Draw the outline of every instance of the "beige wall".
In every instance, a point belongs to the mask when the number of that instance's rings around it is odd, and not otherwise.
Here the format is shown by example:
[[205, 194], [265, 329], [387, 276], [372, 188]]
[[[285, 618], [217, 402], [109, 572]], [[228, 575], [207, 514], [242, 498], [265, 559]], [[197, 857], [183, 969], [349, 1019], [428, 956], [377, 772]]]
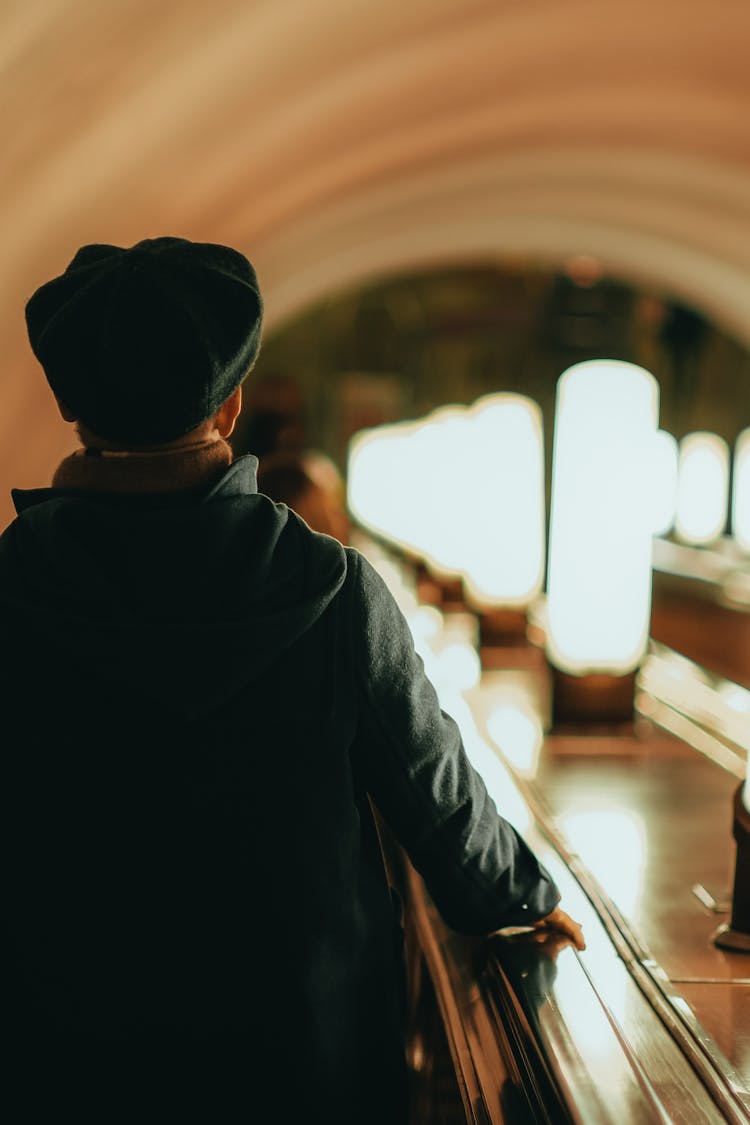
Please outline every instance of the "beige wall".
[[24, 339], [23, 303], [35, 286], [63, 268], [78, 245], [91, 240], [126, 244], [157, 233], [226, 241], [246, 251], [259, 269], [272, 325], [320, 294], [371, 274], [434, 261], [470, 261], [511, 251], [531, 252], [552, 263], [581, 250], [595, 254], [614, 272], [690, 299], [738, 337], [750, 342], [750, 67], [750, 4], [742, 0], [290, 0], [11, 0], [0, 6], [0, 244], [4, 250], [0, 278], [0, 524], [8, 519], [7, 489], [46, 483], [57, 458], [72, 446], [69, 431], [57, 419]]

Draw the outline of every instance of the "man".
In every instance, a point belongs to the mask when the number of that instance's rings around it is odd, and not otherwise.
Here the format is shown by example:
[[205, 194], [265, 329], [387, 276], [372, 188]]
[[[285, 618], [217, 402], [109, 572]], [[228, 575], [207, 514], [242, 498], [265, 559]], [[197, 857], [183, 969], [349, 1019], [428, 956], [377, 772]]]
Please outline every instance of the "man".
[[101, 1120], [182, 1120], [192, 1108], [205, 1121], [253, 1120], [253, 1108], [271, 1096], [270, 1120], [398, 1123], [406, 1118], [397, 933], [370, 800], [418, 867], [447, 922], [476, 935], [526, 921], [559, 929], [582, 948], [581, 929], [558, 908], [558, 890], [512, 827], [499, 816], [464, 753], [457, 727], [441, 712], [394, 600], [365, 559], [256, 492], [254, 456], [233, 461], [227, 440], [241, 407], [241, 385], [260, 349], [262, 304], [255, 273], [244, 255], [226, 247], [158, 237], [126, 249], [98, 244], [81, 248], [63, 274], [34, 292], [25, 310], [30, 340], [65, 419], [76, 424], [84, 447], [63, 461], [50, 488], [14, 493], [18, 516], [0, 540], [0, 619], [5, 640], [4, 701], [21, 719], [18, 736], [7, 744], [2, 766], [4, 1027], [15, 1075], [24, 1075], [26, 1093]]

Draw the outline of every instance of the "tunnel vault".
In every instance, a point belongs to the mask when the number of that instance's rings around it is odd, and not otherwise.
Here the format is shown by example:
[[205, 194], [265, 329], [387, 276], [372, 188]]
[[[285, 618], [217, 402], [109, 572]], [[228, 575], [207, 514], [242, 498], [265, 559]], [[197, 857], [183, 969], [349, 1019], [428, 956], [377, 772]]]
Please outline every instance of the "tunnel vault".
[[581, 251], [598, 256], [607, 272], [687, 300], [742, 341], [750, 343], [750, 153], [747, 146], [748, 72], [746, 62], [750, 10], [744, 0], [630, 0], [511, 3], [507, 0], [418, 0], [385, 8], [371, 0], [304, 0], [183, 2], [57, 0], [42, 5], [10, 4], [0, 14], [0, 107], [4, 165], [0, 186], [0, 349], [0, 470], [3, 523], [9, 517], [8, 489], [43, 484], [73, 440], [56, 413], [24, 339], [23, 304], [37, 284], [63, 269], [76, 247], [91, 240], [122, 244], [165, 233], [235, 244], [254, 260], [265, 290], [269, 330], [315, 299], [366, 278], [439, 263], [470, 263], [520, 252], [553, 264]]

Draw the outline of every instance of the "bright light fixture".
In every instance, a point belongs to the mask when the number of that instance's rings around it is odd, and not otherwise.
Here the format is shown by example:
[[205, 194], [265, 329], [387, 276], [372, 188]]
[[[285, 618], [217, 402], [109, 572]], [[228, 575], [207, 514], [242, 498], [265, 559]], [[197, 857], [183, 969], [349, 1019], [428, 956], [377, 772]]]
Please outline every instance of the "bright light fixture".
[[466, 407], [451, 405], [433, 411], [418, 424], [416, 438], [412, 439], [411, 478], [404, 483], [411, 492], [416, 488], [413, 524], [419, 544], [419, 551], [432, 571], [438, 575], [458, 576], [462, 570], [467, 536], [471, 533], [466, 503], [467, 461], [472, 440], [469, 428]]
[[653, 535], [658, 536], [666, 535], [671, 529], [675, 519], [678, 473], [678, 443], [673, 435], [663, 430], [658, 430], [655, 436], [653, 476], [651, 497], [653, 508]]
[[524, 395], [500, 393], [480, 398], [469, 411], [468, 444], [466, 448], [463, 496], [464, 513], [468, 518], [466, 530], [464, 576], [469, 596], [481, 605], [519, 607], [527, 605], [540, 593], [543, 578], [545, 535], [544, 467], [542, 415], [538, 405]]
[[358, 523], [421, 557], [435, 574], [464, 578], [470, 596], [481, 606], [527, 606], [539, 593], [543, 579], [545, 522], [542, 420], [540, 408], [526, 396], [502, 393], [483, 397], [471, 407], [445, 406], [417, 421], [378, 427], [355, 435], [350, 444], [347, 483], [348, 507]]
[[548, 617], [547, 650], [550, 662], [562, 671], [577, 674], [600, 672], [624, 674], [636, 668], [645, 654], [650, 614], [653, 515], [649, 494], [658, 412], [658, 383], [648, 371], [621, 361], [595, 360], [574, 365], [558, 379], [554, 440], [548, 581]]
[[697, 546], [710, 544], [722, 535], [726, 523], [728, 499], [729, 451], [726, 441], [714, 433], [695, 432], [685, 436], [680, 443], [679, 454], [677, 504], [675, 523], [675, 532], [683, 542]]
[[350, 441], [347, 474], [347, 504], [353, 516], [361, 525], [403, 547], [410, 547], [412, 504], [408, 491], [403, 487], [404, 474], [408, 472], [409, 437], [414, 433], [416, 427], [412, 422], [378, 427], [355, 434]]

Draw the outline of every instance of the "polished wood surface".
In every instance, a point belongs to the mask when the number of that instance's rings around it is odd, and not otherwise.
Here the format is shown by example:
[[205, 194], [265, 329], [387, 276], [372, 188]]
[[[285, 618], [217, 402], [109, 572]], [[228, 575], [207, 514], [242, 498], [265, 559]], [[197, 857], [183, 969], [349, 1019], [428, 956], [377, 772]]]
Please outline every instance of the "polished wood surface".
[[411, 924], [434, 983], [463, 1096], [466, 1121], [508, 1125], [535, 1122], [576, 1122], [594, 1125], [647, 1125], [652, 1122], [682, 1122], [692, 1125], [750, 1121], [750, 1113], [729, 1089], [721, 1096], [687, 1055], [641, 987], [632, 968], [613, 943], [598, 908], [582, 891], [538, 823], [525, 833], [536, 852], [557, 878], [570, 907], [584, 924], [589, 947], [581, 954], [555, 939], [537, 943], [523, 936], [473, 940], [453, 933], [441, 920], [414, 870], [409, 869], [408, 905]]
[[[743, 1108], [750, 1106], [750, 956], [717, 948], [711, 939], [719, 923], [728, 918], [734, 867], [731, 808], [744, 763], [731, 741], [714, 760], [637, 713], [633, 723], [553, 723], [551, 700], [551, 672], [527, 651], [506, 647], [491, 654], [482, 682], [494, 689], [508, 676], [517, 684], [525, 680], [547, 728], [538, 756], [521, 779], [516, 765], [508, 766], [547, 819], [548, 827], [564, 851], [568, 868], [552, 872], [575, 895], [569, 872], [582, 873], [627, 938], [619, 953], [631, 972], [645, 973], [663, 1019], [671, 1020], [692, 1061], [704, 1059], [725, 1076], [727, 1088], [736, 1090]], [[676, 617], [683, 636], [694, 640], [693, 657], [712, 651], [723, 651], [726, 671], [740, 672], [746, 658], [741, 646], [721, 643], [724, 609], [707, 601], [694, 621], [683, 603]], [[629, 1001], [619, 1009], [637, 1058], [654, 1060], [647, 1023]], [[592, 978], [603, 994], [626, 986], [614, 984], [625, 967], [607, 963], [595, 952]], [[719, 680], [697, 670], [704, 691]], [[731, 622], [738, 633], [750, 618]], [[585, 965], [593, 953], [591, 945], [580, 961]]]
[[[589, 750], [576, 758], [569, 743], [565, 755], [556, 755], [554, 734], [546, 740], [535, 781], [564, 833], [573, 834], [576, 849], [632, 924], [658, 962], [673, 979], [711, 978], [726, 979], [750, 974], [750, 960], [718, 950], [710, 939], [718, 918], [703, 906], [691, 889], [698, 883], [710, 890], [718, 901], [726, 902], [731, 894], [734, 852], [731, 809], [736, 780], [692, 750], [676, 755], [672, 746], [662, 759], [658, 746], [668, 740], [662, 735], [636, 738], [620, 737], [620, 753], [601, 758]], [[632, 847], [629, 855], [619, 852]]]
[[[579, 855], [620, 910], [674, 988], [694, 1009], [696, 1017], [750, 1089], [750, 1055], [747, 1031], [739, 1035], [742, 1012], [750, 1016], [750, 957], [718, 949], [711, 940], [718, 923], [729, 916], [726, 907], [731, 895], [734, 853], [731, 810], [736, 780], [696, 752], [686, 749], [676, 756], [672, 745], [664, 758], [658, 753], [665, 736], [620, 737], [621, 754], [598, 757], [589, 745], [576, 757], [568, 743], [566, 754], [556, 755], [554, 734], [546, 740], [535, 781], [564, 836], [570, 836]], [[723, 910], [714, 912], [701, 902], [692, 889], [697, 885], [706, 889]], [[633, 848], [632, 827], [640, 834], [640, 854], [623, 854], [620, 849]], [[601, 831], [580, 832], [587, 820]]]
[[716, 981], [708, 980], [679, 980], [676, 984], [702, 1025], [709, 1029], [722, 1052], [731, 1060], [740, 1074], [747, 1075], [750, 1071], [750, 981]]
[[[429, 972], [445, 1027], [467, 1122], [572, 1121], [602, 1125], [750, 1123], [750, 956], [721, 949], [712, 940], [719, 924], [728, 917], [734, 870], [733, 815], [738, 786], [746, 770], [748, 692], [654, 642], [635, 679], [633, 719], [625, 722], [602, 715], [584, 722], [554, 713], [553, 673], [544, 656], [544, 605], [529, 612], [525, 638], [514, 628], [494, 638], [484, 629], [481, 682], [453, 704], [466, 747], [499, 811], [515, 825], [560, 887], [563, 908], [583, 926], [587, 948], [579, 953], [568, 941], [513, 931], [478, 941], [454, 934], [441, 920], [417, 874], [406, 863], [407, 914], [420, 959]], [[680, 718], [682, 735], [676, 736], [664, 722]]]
[[[526, 643], [510, 637], [482, 648], [483, 681], [473, 700], [474, 713], [485, 736], [487, 700], [508, 689], [532, 703], [545, 732], [534, 756], [521, 762], [512, 744], [495, 746], [536, 819], [519, 827], [561, 885], [564, 907], [585, 924], [587, 951], [576, 957], [597, 1000], [594, 1005], [578, 985], [571, 1018], [576, 1053], [593, 1038], [608, 1059], [597, 1079], [610, 1084], [621, 1121], [647, 1110], [630, 1105], [630, 1079], [649, 1094], [649, 1107], [669, 1121], [750, 1120], [750, 955], [719, 948], [712, 940], [719, 924], [729, 918], [734, 875], [733, 806], [737, 787], [745, 773], [750, 720], [734, 685], [750, 680], [750, 615], [724, 605], [720, 591], [703, 588], [698, 598], [691, 597], [690, 583], [659, 582], [654, 602], [654, 621], [661, 640], [678, 642], [688, 661], [655, 643], [637, 678], [633, 719], [560, 715], [554, 707], [554, 676], [544, 657], [544, 605], [531, 612]], [[711, 1104], [684, 1108], [669, 1098], [683, 1063], [702, 1076]], [[556, 1022], [540, 1031], [558, 1065], [578, 1076], [596, 1074], [597, 1056], [572, 1066]], [[608, 1039], [597, 1017], [603, 1009], [619, 1047], [636, 1067], [633, 1074], [602, 1047]], [[562, 956], [552, 991], [557, 1017], [564, 1012], [570, 959]], [[513, 819], [513, 801], [504, 809], [502, 788], [495, 798], [499, 808]], [[589, 1120], [607, 1120], [606, 1111], [591, 1106]], [[657, 1025], [670, 1031], [663, 1043]]]
[[722, 603], [719, 591], [707, 584], [658, 573], [654, 574], [654, 596], [652, 609], [650, 635], [656, 640], [683, 654], [709, 670], [750, 688], [750, 611]]

